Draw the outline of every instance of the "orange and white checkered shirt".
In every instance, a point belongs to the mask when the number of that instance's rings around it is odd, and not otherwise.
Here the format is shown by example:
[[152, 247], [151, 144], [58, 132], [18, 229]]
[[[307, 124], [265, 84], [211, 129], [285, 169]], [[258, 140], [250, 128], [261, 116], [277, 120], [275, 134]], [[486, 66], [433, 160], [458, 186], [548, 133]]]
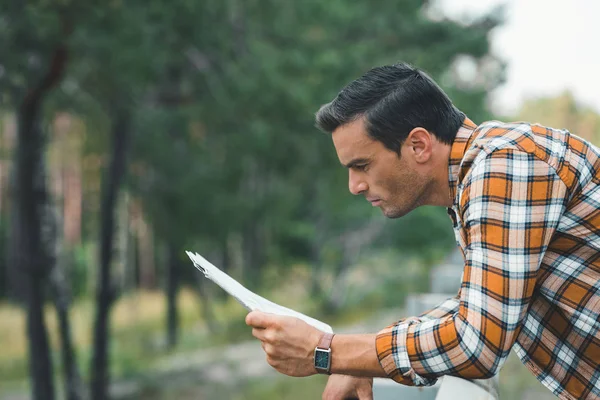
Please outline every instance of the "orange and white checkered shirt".
[[502, 123], [494, 121], [477, 126], [466, 118], [452, 146], [449, 164], [449, 180], [454, 203], [448, 211], [453, 220], [456, 238], [465, 260], [462, 282], [458, 295], [423, 315], [404, 319], [380, 331], [375, 342], [380, 363], [391, 379], [407, 385], [429, 385], [445, 374], [471, 379], [488, 378], [498, 373], [513, 347], [523, 362], [542, 383], [561, 399], [600, 399], [600, 149], [567, 131], [523, 123]]

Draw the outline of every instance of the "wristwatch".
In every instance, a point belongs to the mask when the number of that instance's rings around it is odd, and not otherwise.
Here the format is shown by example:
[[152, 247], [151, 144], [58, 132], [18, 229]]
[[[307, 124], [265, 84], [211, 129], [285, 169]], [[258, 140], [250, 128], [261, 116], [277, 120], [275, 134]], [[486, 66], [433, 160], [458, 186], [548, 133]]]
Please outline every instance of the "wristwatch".
[[325, 333], [321, 338], [319, 343], [315, 349], [314, 356], [314, 366], [318, 373], [331, 375], [331, 344], [334, 334], [330, 333]]

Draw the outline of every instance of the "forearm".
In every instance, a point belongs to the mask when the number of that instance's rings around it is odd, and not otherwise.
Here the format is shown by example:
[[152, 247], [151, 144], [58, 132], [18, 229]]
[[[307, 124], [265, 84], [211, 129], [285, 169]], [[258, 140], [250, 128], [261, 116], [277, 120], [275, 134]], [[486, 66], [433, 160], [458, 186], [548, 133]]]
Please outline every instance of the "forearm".
[[334, 336], [331, 346], [332, 352], [332, 356], [331, 373], [338, 374], [371, 377], [386, 377], [387, 375], [379, 363], [375, 342], [376, 338], [376, 334], [338, 334]]

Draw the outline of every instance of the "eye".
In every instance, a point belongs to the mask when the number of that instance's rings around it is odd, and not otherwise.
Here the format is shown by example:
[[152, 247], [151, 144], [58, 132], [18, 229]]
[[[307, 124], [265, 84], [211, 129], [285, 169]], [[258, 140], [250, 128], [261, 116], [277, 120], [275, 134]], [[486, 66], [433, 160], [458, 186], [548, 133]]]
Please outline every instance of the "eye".
[[356, 165], [354, 166], [355, 170], [360, 171], [366, 171], [367, 165], [369, 164], [359, 164], [361, 165]]

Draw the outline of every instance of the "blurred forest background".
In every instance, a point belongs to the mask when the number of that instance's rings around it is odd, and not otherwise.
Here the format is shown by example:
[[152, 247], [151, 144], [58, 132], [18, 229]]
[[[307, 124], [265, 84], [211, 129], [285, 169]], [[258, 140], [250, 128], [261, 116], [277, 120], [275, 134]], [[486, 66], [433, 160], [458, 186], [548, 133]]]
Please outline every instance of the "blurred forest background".
[[335, 324], [354, 324], [380, 309], [400, 309], [407, 294], [426, 289], [429, 269], [455, 248], [453, 233], [444, 209], [422, 208], [399, 220], [389, 221], [347, 190], [347, 172], [340, 166], [329, 137], [315, 130], [313, 116], [319, 106], [331, 100], [342, 86], [374, 66], [405, 60], [428, 72], [475, 123], [494, 118], [528, 120], [566, 129], [599, 143], [600, 117], [566, 93], [558, 97], [531, 100], [514, 116], [493, 116], [486, 106], [487, 94], [503, 82], [505, 61], [490, 52], [489, 33], [503, 21], [501, 9], [477, 18], [457, 21], [446, 18], [433, 2], [377, 0], [366, 2], [307, 0], [300, 2], [268, 0], [175, 0], [115, 1], [32, 0], [0, 2], [0, 345], [0, 399], [207, 398], [319, 398], [325, 382], [322, 377], [307, 380], [246, 378], [219, 384], [217, 375], [203, 375], [190, 367], [185, 382], [165, 372], [172, 363], [196, 361], [217, 348], [252, 339], [244, 321], [245, 310], [200, 276], [183, 253], [187, 249], [199, 252], [246, 285], [269, 298]]

